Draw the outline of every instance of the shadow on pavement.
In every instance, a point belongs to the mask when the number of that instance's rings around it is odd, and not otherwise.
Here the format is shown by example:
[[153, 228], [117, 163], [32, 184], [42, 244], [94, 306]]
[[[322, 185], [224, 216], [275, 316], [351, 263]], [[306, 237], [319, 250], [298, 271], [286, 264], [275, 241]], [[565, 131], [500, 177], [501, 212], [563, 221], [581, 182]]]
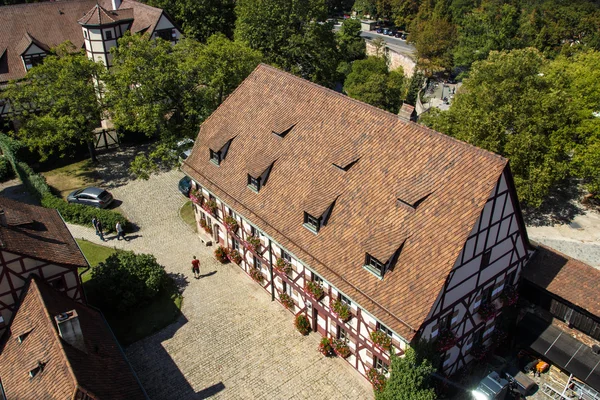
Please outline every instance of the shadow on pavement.
[[571, 222], [575, 216], [579, 215], [584, 213], [584, 209], [580, 206], [579, 199], [582, 194], [581, 190], [574, 183], [565, 187], [556, 189], [551, 192], [540, 208], [536, 209], [531, 209], [523, 208], [523, 214], [526, 225], [531, 226], [549, 226], [555, 224], [567, 224]]

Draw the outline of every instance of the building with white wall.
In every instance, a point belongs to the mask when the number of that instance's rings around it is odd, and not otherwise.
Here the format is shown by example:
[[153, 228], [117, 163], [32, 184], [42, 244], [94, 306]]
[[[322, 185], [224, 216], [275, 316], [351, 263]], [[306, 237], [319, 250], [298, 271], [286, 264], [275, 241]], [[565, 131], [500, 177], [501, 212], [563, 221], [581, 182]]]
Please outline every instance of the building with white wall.
[[[407, 346], [421, 338], [434, 341], [443, 358], [441, 368], [452, 373], [487, 350], [507, 296], [519, 281], [522, 268], [529, 256], [529, 246], [507, 160], [317, 85], [265, 65], [260, 65], [202, 125], [194, 148], [181, 169], [195, 182], [192, 194], [200, 233], [206, 225], [216, 243], [240, 253], [239, 265], [276, 299], [286, 303], [295, 315], [304, 314], [309, 318], [314, 332], [346, 342], [352, 354], [346, 359], [365, 376], [372, 367], [386, 373], [391, 350], [401, 355]], [[351, 314], [349, 321], [332, 310], [344, 303]], [[308, 287], [323, 289], [320, 296], [310, 295]], [[372, 338], [376, 337], [387, 345], [378, 347]]]

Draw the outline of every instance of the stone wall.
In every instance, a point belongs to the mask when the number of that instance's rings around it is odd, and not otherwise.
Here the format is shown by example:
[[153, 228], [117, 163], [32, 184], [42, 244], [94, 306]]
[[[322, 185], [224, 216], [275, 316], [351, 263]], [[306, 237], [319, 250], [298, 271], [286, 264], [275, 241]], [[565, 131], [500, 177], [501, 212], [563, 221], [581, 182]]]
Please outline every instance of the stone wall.
[[[416, 65], [414, 60], [408, 56], [400, 53], [386, 46], [386, 52], [388, 56], [389, 60], [389, 69], [394, 70], [402, 66], [405, 76], [411, 78], [415, 71]], [[377, 49], [372, 43], [368, 42], [366, 44], [366, 51], [369, 56], [373, 55], [377, 55]]]

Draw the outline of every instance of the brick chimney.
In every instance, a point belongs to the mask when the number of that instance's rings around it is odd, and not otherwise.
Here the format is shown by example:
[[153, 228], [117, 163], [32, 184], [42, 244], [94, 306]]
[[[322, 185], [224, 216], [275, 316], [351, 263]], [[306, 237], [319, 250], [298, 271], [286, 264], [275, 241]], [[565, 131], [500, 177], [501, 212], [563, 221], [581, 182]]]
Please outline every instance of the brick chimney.
[[112, 9], [117, 11], [120, 6], [122, 2], [121, 0], [112, 0]]
[[76, 310], [72, 310], [67, 312], [56, 315], [55, 320], [60, 337], [67, 343], [85, 353], [87, 353], [81, 328]]

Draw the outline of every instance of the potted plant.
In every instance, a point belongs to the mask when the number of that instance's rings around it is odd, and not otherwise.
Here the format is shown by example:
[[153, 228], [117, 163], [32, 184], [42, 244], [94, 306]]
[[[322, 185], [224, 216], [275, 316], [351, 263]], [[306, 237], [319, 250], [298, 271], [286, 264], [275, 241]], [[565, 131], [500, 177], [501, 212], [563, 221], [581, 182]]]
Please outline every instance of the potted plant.
[[370, 337], [376, 347], [383, 351], [390, 351], [391, 349], [392, 344], [391, 339], [387, 334], [379, 330], [377, 330], [370, 333]]
[[218, 214], [217, 211], [218, 208], [216, 203], [214, 200], [211, 200], [203, 202], [202, 207], [202, 208], [210, 214], [215, 217], [217, 217]]
[[367, 373], [367, 378], [372, 385], [375, 392], [379, 393], [382, 392], [385, 387], [386, 382], [387, 380], [385, 376], [385, 375], [380, 372], [375, 368], [370, 368]]
[[479, 308], [477, 312], [481, 318], [485, 321], [489, 321], [497, 316], [497, 310], [493, 302], [487, 302], [489, 303], [482, 304]]
[[316, 300], [319, 301], [324, 297], [325, 293], [323, 287], [318, 283], [314, 281], [308, 281], [305, 285], [305, 291], [312, 297]]
[[348, 345], [345, 341], [340, 339], [337, 339], [332, 341], [332, 346], [333, 348], [335, 353], [339, 356], [343, 358], [347, 358], [352, 354]]
[[189, 193], [189, 197], [192, 202], [196, 204], [200, 204], [201, 202], [202, 196], [201, 192], [197, 189], [191, 189]]
[[282, 273], [287, 275], [287, 274], [291, 273], [292, 269], [292, 268], [291, 264], [287, 261], [281, 258], [278, 258], [274, 267], [278, 272]]
[[244, 244], [247, 249], [252, 251], [256, 253], [259, 253], [261, 248], [261, 243], [259, 238], [254, 236], [249, 236], [251, 237], [248, 237]]
[[352, 316], [351, 310], [349, 306], [345, 303], [338, 299], [337, 299], [330, 302], [330, 307], [335, 314], [344, 322], [346, 322], [350, 320]]
[[500, 298], [504, 306], [511, 306], [517, 303], [519, 297], [517, 291], [514, 287], [510, 286], [504, 290], [500, 296]]
[[238, 232], [237, 231], [239, 227], [239, 225], [237, 221], [234, 217], [230, 216], [226, 216], [225, 221], [224, 219], [224, 224], [227, 230], [234, 234]]
[[331, 339], [324, 337], [323, 337], [320, 342], [319, 346], [319, 350], [323, 355], [327, 356], [331, 356], [333, 353], [333, 348], [331, 343]]
[[261, 271], [257, 268], [251, 267], [249, 273], [252, 278], [253, 279], [257, 282], [261, 283], [261, 285], [264, 281], [264, 277]]
[[295, 319], [295, 326], [299, 332], [303, 335], [307, 335], [311, 330], [310, 325], [310, 323], [307, 317], [303, 314], [299, 314]]
[[228, 252], [228, 256], [229, 260], [239, 265], [240, 265], [242, 261], [242, 257], [238, 251], [234, 249]]
[[217, 260], [222, 263], [226, 263], [228, 260], [228, 254], [227, 249], [226, 249], [222, 246], [217, 247], [217, 248], [214, 253]]
[[291, 296], [286, 293], [279, 293], [279, 298], [284, 307], [289, 310], [293, 310], [295, 306], [295, 304]]
[[442, 331], [439, 336], [436, 343], [438, 351], [444, 352], [450, 349], [456, 345], [457, 340], [456, 336], [451, 330], [447, 329]]

